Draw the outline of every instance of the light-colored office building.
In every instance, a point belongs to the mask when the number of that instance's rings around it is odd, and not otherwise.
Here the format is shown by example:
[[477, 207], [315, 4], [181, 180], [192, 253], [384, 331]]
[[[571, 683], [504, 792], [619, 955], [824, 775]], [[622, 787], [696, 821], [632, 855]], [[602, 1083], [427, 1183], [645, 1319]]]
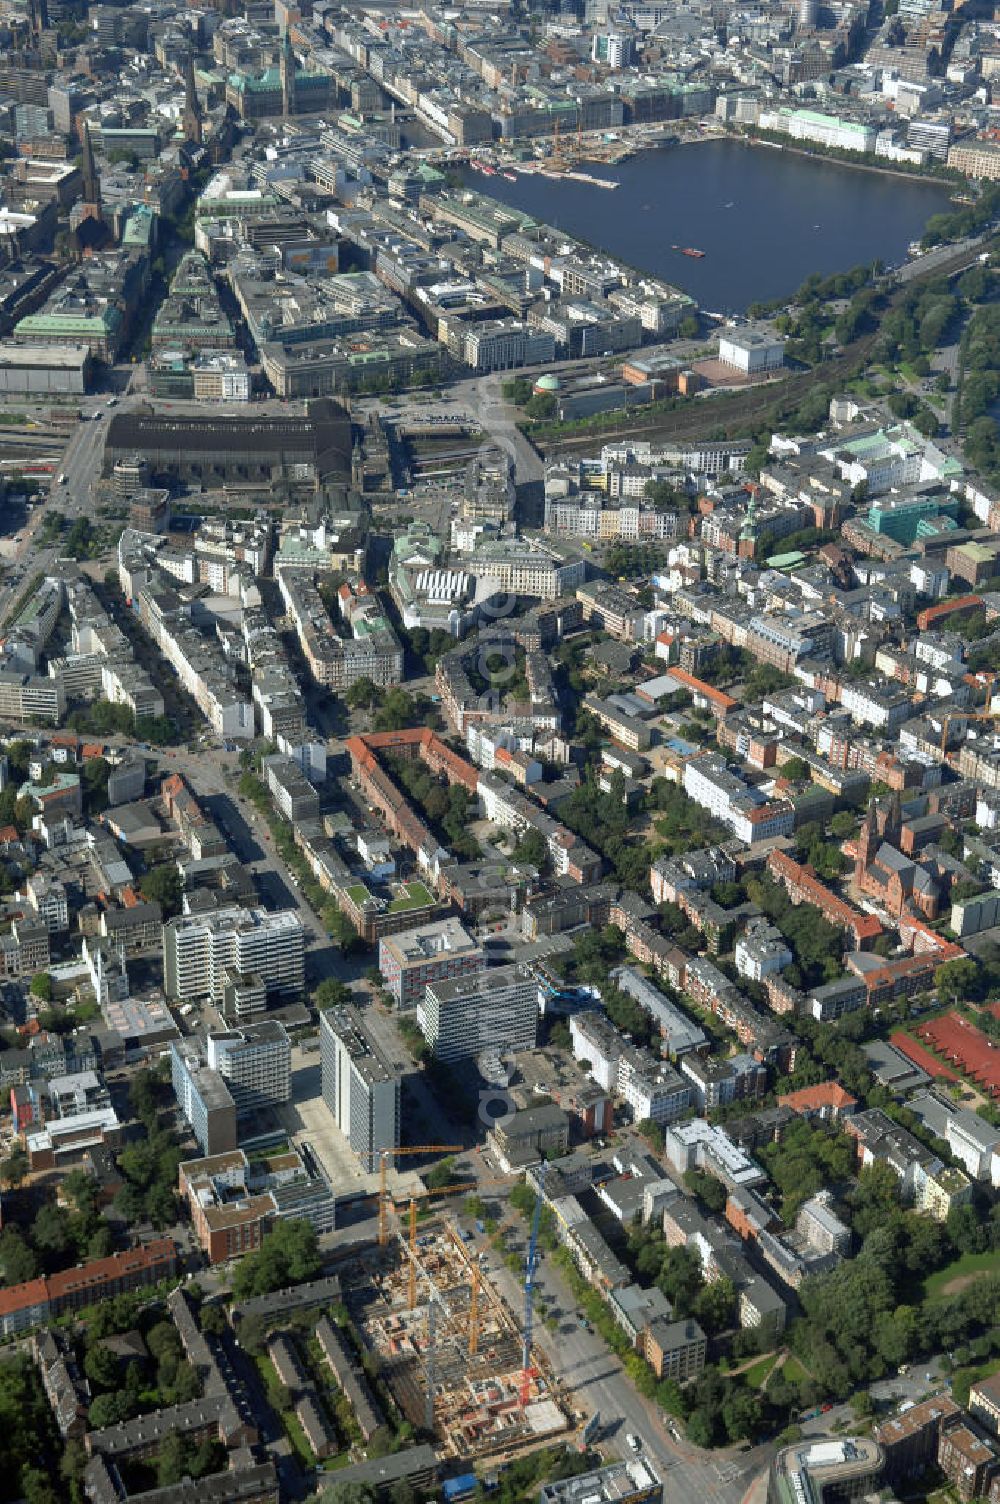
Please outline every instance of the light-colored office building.
[[431, 983], [468, 975], [482, 970], [485, 964], [484, 953], [474, 938], [457, 918], [450, 918], [381, 938], [379, 946], [379, 967], [388, 989], [401, 1007], [412, 1007], [423, 998], [425, 987]]
[[320, 1016], [320, 1038], [323, 1100], [367, 1171], [378, 1169], [380, 1150], [397, 1148], [400, 1141], [401, 1076], [392, 1066], [372, 1036], [358, 1008], [347, 1006], [328, 1010]]
[[291, 910], [274, 913], [235, 906], [210, 913], [180, 916], [168, 922], [163, 929], [164, 967], [164, 988], [169, 999], [183, 1001], [207, 997], [218, 1003], [224, 1001], [227, 989], [240, 979], [256, 977], [263, 983], [268, 996], [295, 997], [301, 993], [304, 981], [304, 933], [298, 914]]
[[266, 1019], [225, 1033], [208, 1035], [206, 1059], [209, 1068], [216, 1071], [225, 1082], [234, 1099], [239, 1118], [288, 1101], [291, 1094], [291, 1045], [285, 1026], [276, 1019]]
[[175, 1097], [204, 1154], [225, 1153], [237, 1149], [239, 1121], [289, 1100], [291, 1093], [290, 1071], [291, 1051], [289, 1036], [280, 1021], [268, 1020], [222, 1033], [171, 1042], [171, 1072]]
[[543, 1485], [538, 1496], [539, 1504], [661, 1504], [663, 1493], [662, 1482], [646, 1457], [637, 1456], [623, 1461], [617, 1461], [589, 1472]]
[[720, 335], [719, 346], [719, 360], [749, 376], [765, 374], [782, 368], [784, 361], [784, 343], [781, 338], [762, 331], [749, 328], [733, 328]]
[[173, 1040], [171, 1046], [171, 1074], [175, 1098], [203, 1153], [209, 1155], [228, 1153], [237, 1147], [237, 1118], [235, 1101], [225, 1082], [216, 1070], [209, 1068], [205, 1060], [204, 1043], [195, 1039]]
[[519, 964], [499, 967], [473, 974], [429, 983], [417, 1010], [417, 1020], [436, 1057], [445, 1061], [473, 1058], [486, 1049], [497, 1048], [513, 1051], [532, 1048], [536, 1040], [538, 1009], [538, 982], [528, 967]]
[[993, 180], [1000, 179], [1000, 144], [980, 138], [968, 138], [951, 146], [948, 152], [947, 162], [949, 167], [974, 178]]

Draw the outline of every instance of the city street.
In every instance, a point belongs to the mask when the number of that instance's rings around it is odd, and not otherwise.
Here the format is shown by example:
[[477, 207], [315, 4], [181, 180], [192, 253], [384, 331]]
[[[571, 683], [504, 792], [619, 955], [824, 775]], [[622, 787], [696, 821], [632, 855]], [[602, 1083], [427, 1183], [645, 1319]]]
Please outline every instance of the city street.
[[[666, 1499], [682, 1504], [696, 1500], [711, 1504], [740, 1504], [757, 1475], [768, 1465], [775, 1449], [772, 1444], [746, 1451], [704, 1452], [672, 1437], [668, 1418], [656, 1405], [640, 1396], [618, 1360], [597, 1333], [579, 1326], [573, 1295], [554, 1261], [542, 1256], [537, 1277], [538, 1296], [561, 1315], [558, 1330], [551, 1334], [541, 1322], [535, 1323], [535, 1340], [564, 1382], [571, 1403], [588, 1415], [599, 1411], [603, 1424], [596, 1443], [611, 1456], [627, 1456], [626, 1432], [640, 1436], [645, 1453], [664, 1479]], [[523, 1284], [509, 1272], [495, 1251], [489, 1249], [490, 1276], [519, 1319], [523, 1320]], [[516, 1231], [516, 1250], [524, 1255], [524, 1223], [512, 1216], [506, 1220]], [[489, 1247], [485, 1239], [476, 1238], [476, 1246]]]
[[269, 907], [296, 910], [306, 932], [308, 980], [311, 986], [328, 976], [348, 980], [352, 969], [346, 965], [338, 947], [333, 945], [319, 917], [310, 906], [275, 849], [266, 820], [249, 800], [242, 799], [235, 790], [239, 777], [238, 756], [209, 748], [200, 750], [187, 748], [180, 754], [170, 749], [152, 749], [143, 755], [155, 760], [163, 772], [183, 771], [228, 840], [239, 859], [246, 864]]

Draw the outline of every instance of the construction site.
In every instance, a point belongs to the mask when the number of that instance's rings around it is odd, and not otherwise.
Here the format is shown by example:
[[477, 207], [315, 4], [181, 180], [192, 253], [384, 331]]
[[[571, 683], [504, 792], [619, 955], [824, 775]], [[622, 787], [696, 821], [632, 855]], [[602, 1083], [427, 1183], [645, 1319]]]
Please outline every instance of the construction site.
[[442, 1215], [421, 1224], [418, 1236], [415, 1203], [411, 1203], [408, 1230], [401, 1229], [358, 1266], [349, 1297], [351, 1312], [402, 1414], [416, 1427], [433, 1434], [444, 1455], [481, 1458], [498, 1456], [567, 1429], [567, 1414], [542, 1355], [530, 1345], [514, 1315], [467, 1248], [458, 1228]]

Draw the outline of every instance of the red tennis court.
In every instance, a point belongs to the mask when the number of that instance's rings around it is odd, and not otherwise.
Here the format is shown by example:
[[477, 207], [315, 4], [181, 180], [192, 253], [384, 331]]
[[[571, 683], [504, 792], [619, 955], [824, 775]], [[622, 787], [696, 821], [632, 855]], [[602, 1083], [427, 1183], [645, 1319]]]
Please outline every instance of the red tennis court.
[[890, 1037], [890, 1042], [915, 1065], [933, 1078], [954, 1081], [959, 1079], [957, 1073], [941, 1063], [938, 1059], [909, 1035], [897, 1030]]
[[928, 1043], [966, 1075], [994, 1095], [1000, 1095], [1000, 1048], [992, 1043], [983, 1032], [955, 1012], [950, 1012], [919, 1027], [917, 1031], [919, 1037]]

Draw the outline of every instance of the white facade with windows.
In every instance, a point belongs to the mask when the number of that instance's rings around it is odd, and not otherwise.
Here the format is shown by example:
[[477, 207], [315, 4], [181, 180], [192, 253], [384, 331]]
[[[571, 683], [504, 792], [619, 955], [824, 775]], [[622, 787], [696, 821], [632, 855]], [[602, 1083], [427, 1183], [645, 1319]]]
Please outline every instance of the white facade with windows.
[[291, 1044], [286, 1030], [279, 1020], [268, 1019], [220, 1034], [209, 1034], [206, 1045], [206, 1064], [225, 1081], [240, 1117], [289, 1101], [291, 1093], [290, 1072]]
[[235, 906], [208, 914], [180, 916], [168, 922], [163, 929], [164, 965], [164, 988], [169, 999], [183, 1001], [207, 997], [220, 1002], [229, 983], [236, 978], [258, 975], [270, 994], [293, 997], [301, 993], [304, 982], [304, 933], [298, 914], [291, 910], [274, 913]]
[[784, 363], [784, 341], [779, 337], [749, 328], [733, 328], [720, 335], [719, 346], [719, 358], [721, 362], [738, 370], [747, 375], [757, 375], [781, 369]]
[[401, 1079], [371, 1035], [358, 1009], [351, 1007], [329, 1009], [320, 1016], [320, 1038], [323, 1101], [367, 1171], [379, 1168], [380, 1151], [398, 1147], [400, 1141]]
[[447, 1061], [472, 1058], [491, 1047], [514, 1051], [533, 1047], [536, 1039], [538, 1008], [538, 981], [525, 965], [512, 965], [492, 969], [471, 977], [462, 977], [428, 985], [417, 1009], [417, 1020], [428, 1043], [438, 1058]]

